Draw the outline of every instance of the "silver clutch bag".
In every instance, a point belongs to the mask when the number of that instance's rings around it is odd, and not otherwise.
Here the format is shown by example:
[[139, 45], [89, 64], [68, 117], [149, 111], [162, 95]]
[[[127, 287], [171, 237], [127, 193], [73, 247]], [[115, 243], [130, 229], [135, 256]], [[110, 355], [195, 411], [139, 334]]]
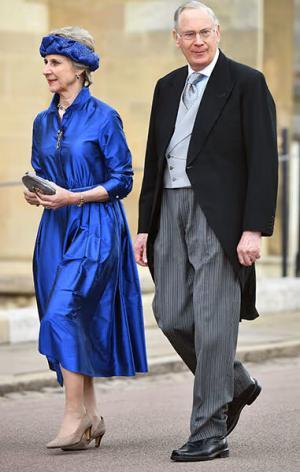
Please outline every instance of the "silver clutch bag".
[[22, 181], [29, 191], [33, 192], [37, 190], [38, 190], [42, 193], [48, 195], [54, 195], [56, 192], [56, 190], [52, 183], [47, 180], [40, 177], [31, 172], [26, 172], [26, 174], [22, 177]]

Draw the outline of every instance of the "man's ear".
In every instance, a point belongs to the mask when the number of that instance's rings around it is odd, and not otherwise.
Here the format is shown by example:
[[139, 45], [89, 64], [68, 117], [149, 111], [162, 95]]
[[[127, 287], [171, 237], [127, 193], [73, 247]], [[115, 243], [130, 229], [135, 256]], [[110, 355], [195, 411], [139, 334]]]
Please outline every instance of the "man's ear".
[[217, 25], [216, 30], [216, 34], [218, 39], [218, 43], [220, 42], [221, 38], [221, 32], [220, 25]]
[[180, 48], [180, 38], [177, 33], [175, 29], [172, 32], [173, 38], [177, 47]]

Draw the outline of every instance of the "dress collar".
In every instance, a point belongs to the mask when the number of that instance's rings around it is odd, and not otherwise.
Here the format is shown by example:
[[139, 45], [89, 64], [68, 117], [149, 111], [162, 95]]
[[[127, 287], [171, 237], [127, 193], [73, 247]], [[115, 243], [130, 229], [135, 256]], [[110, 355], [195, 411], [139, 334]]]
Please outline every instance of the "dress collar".
[[[73, 102], [67, 109], [68, 110], [72, 109], [73, 110], [81, 107], [87, 102], [91, 95], [88, 87], [83, 87]], [[53, 97], [49, 107], [48, 110], [52, 112], [55, 111], [56, 113], [57, 109], [57, 106], [59, 102], [59, 94], [55, 93]]]

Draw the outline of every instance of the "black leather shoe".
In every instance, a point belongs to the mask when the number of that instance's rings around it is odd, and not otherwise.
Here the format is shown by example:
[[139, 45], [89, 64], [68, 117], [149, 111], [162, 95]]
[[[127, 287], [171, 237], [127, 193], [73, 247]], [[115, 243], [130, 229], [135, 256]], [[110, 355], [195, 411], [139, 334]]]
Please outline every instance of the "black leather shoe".
[[237, 397], [232, 400], [228, 405], [227, 418], [227, 437], [231, 433], [237, 424], [242, 410], [246, 405], [251, 405], [256, 399], [260, 393], [262, 389], [260, 385], [258, 384], [257, 380], [253, 379], [255, 381]]
[[192, 442], [188, 442], [178, 449], [173, 451], [171, 455], [171, 460], [179, 462], [185, 462], [204, 461], [211, 460], [217, 458], [224, 458], [229, 456], [229, 450], [226, 438], [222, 437], [213, 437]]

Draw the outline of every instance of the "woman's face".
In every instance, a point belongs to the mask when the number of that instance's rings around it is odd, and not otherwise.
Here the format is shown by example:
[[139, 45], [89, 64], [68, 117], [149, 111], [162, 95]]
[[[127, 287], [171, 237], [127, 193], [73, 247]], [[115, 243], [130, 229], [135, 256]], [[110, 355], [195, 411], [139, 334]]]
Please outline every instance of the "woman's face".
[[76, 71], [72, 62], [68, 57], [62, 55], [52, 54], [44, 57], [44, 63], [43, 74], [47, 80], [49, 88], [52, 93], [60, 93], [64, 92], [69, 91], [73, 88], [78, 81], [75, 74], [79, 72]]

